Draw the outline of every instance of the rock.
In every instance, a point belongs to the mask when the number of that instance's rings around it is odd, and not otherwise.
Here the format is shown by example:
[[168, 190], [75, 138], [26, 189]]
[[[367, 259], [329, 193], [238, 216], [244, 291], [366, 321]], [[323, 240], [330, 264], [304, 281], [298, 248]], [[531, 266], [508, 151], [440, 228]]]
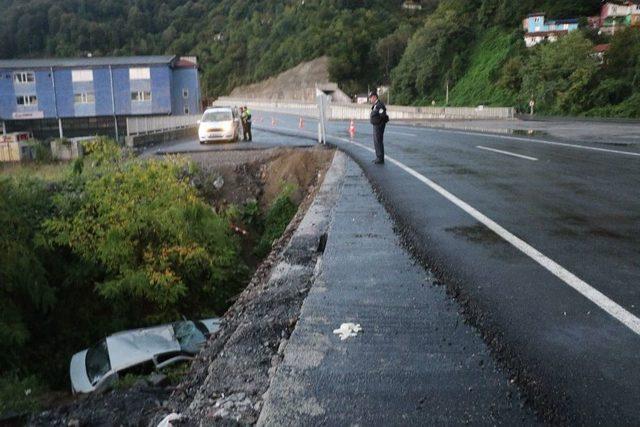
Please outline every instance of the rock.
[[67, 427], [80, 427], [80, 421], [77, 419], [70, 419], [67, 424]]
[[147, 378], [148, 383], [156, 387], [163, 387], [169, 384], [169, 380], [167, 376], [163, 374], [158, 372], [153, 372], [155, 373], [150, 374]]

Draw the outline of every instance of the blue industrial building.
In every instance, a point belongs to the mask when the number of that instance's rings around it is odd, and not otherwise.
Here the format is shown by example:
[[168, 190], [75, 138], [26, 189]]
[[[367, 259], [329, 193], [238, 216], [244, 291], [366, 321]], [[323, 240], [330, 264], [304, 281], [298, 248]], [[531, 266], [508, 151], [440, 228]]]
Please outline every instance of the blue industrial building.
[[38, 138], [54, 136], [83, 136], [93, 134], [121, 135], [125, 133], [126, 118], [134, 116], [183, 115], [200, 113], [201, 105], [197, 62], [195, 57], [159, 56], [136, 56], [132, 57], [95, 57], [64, 59], [22, 59], [0, 60], [0, 117], [3, 132], [30, 131]]

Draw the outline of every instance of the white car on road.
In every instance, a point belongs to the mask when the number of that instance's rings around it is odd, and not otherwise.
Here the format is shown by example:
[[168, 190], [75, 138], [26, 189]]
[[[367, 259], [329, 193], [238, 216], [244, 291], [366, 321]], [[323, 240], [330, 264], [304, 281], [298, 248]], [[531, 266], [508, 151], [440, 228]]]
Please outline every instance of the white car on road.
[[239, 140], [240, 136], [240, 119], [237, 110], [231, 107], [212, 107], [205, 111], [199, 123], [199, 140], [201, 144], [209, 142], [224, 141], [231, 141], [235, 142]]
[[220, 323], [219, 319], [207, 319], [199, 321], [180, 321], [170, 324], [153, 327], [120, 332], [109, 336], [90, 348], [75, 354], [72, 358], [70, 364], [70, 376], [73, 393], [87, 393], [108, 388], [117, 380], [118, 376], [133, 370], [137, 371], [159, 369], [171, 364], [192, 359], [197, 354], [209, 335], [218, 330]]

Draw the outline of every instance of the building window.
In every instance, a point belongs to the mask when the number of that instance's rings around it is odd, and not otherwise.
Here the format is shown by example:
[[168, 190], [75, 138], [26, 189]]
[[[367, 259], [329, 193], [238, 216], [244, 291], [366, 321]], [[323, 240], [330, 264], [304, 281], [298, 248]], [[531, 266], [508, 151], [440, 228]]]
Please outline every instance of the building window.
[[184, 109], [184, 114], [187, 115], [190, 113], [189, 109], [190, 108], [185, 106]]
[[14, 79], [14, 83], [21, 84], [31, 83], [35, 82], [35, 73], [30, 71], [27, 71], [23, 72], [16, 72], [13, 77]]
[[72, 81], [75, 82], [92, 82], [93, 80], [93, 70], [72, 70]]
[[74, 96], [74, 100], [75, 104], [90, 104], [95, 103], [95, 94], [92, 92], [84, 92], [82, 93], [75, 93]]
[[188, 89], [183, 89], [182, 91], [182, 95], [184, 99], [187, 99], [189, 97], [189, 93]]
[[148, 68], [130, 68], [129, 70], [129, 74], [130, 80], [149, 80], [150, 78], [150, 69]]
[[18, 106], [36, 106], [38, 105], [37, 96], [35, 95], [26, 95], [22, 96], [17, 96], [16, 100]]
[[151, 92], [149, 91], [137, 91], [131, 93], [131, 100], [135, 102], [140, 102], [151, 101]]

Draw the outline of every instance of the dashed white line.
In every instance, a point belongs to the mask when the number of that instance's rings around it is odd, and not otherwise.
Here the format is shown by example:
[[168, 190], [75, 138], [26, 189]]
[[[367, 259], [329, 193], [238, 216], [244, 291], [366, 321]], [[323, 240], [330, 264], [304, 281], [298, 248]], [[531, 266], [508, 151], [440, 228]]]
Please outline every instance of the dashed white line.
[[478, 132], [463, 131], [451, 129], [452, 130], [447, 129], [429, 128], [424, 128], [438, 132], [447, 132], [468, 135], [485, 137], [486, 138], [493, 138], [511, 140], [522, 141], [532, 143], [551, 145], [587, 150], [594, 151], [631, 156], [636, 157], [640, 157], [640, 153], [625, 151], [586, 146], [576, 144], [564, 143], [552, 141], [538, 139], [515, 137], [517, 136], [507, 136], [490, 134]]
[[476, 148], [489, 151], [506, 155], [520, 158], [533, 161], [538, 161], [538, 159], [536, 158], [523, 155], [510, 152], [502, 150], [492, 148], [481, 146], [476, 146]]
[[[640, 319], [599, 291], [521, 239], [442, 187], [416, 171], [391, 157], [385, 156], [387, 161], [397, 166], [429, 187], [484, 225], [513, 246], [539, 264], [555, 276], [640, 336]], [[357, 142], [335, 136], [334, 138], [357, 146], [375, 154], [374, 150]]]

